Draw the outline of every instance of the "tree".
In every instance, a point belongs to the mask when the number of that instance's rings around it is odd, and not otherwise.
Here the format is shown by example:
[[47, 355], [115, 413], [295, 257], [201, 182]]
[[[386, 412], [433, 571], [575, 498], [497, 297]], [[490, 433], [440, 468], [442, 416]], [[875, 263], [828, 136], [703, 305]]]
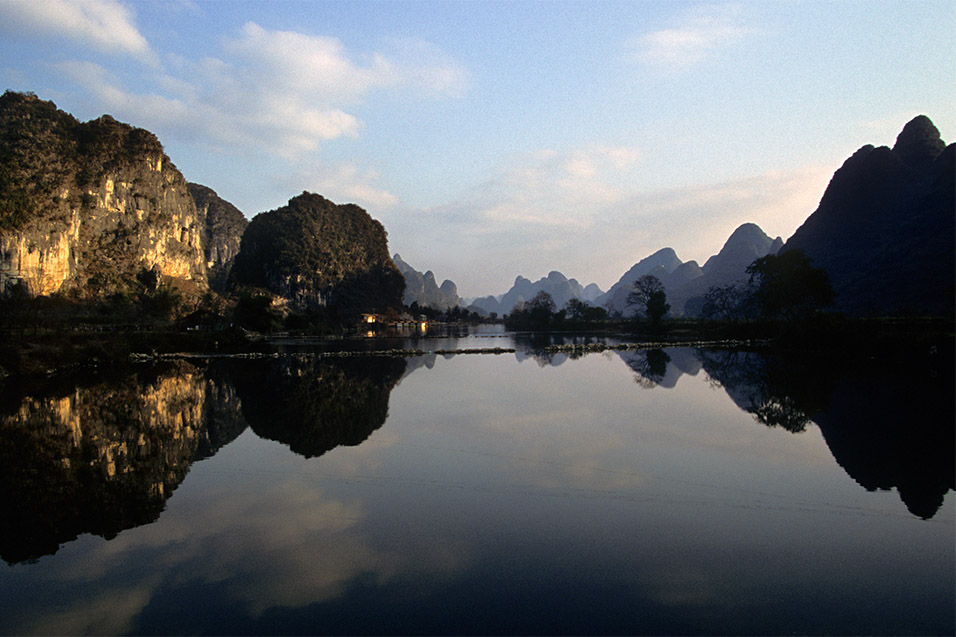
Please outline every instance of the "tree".
[[568, 321], [587, 323], [601, 321], [607, 319], [607, 311], [603, 308], [593, 306], [577, 298], [572, 298], [566, 303], [564, 311]]
[[526, 306], [532, 325], [537, 326], [546, 326], [551, 320], [552, 316], [556, 310], [556, 305], [551, 295], [547, 292], [542, 290], [538, 292]]
[[517, 304], [507, 318], [505, 324], [515, 328], [540, 328], [547, 327], [554, 318], [556, 307], [552, 296], [544, 290], [538, 292], [531, 301]]
[[738, 321], [747, 314], [750, 297], [750, 293], [743, 284], [733, 283], [729, 285], [720, 287], [716, 286], [710, 287], [704, 296], [700, 314], [706, 318], [720, 318], [726, 321]]
[[638, 306], [638, 311], [643, 313], [655, 327], [659, 326], [663, 317], [669, 310], [670, 306], [666, 301], [666, 293], [662, 284], [658, 278], [652, 275], [644, 275], [635, 282], [632, 291], [627, 295], [626, 306]]
[[805, 317], [833, 303], [835, 295], [827, 274], [823, 269], [813, 267], [809, 259], [803, 251], [794, 249], [774, 255], [768, 255], [755, 260], [747, 269], [754, 292], [753, 297], [763, 315], [768, 318], [782, 318], [789, 321]]
[[242, 327], [256, 332], [267, 333], [278, 329], [282, 322], [281, 316], [272, 308], [272, 295], [253, 291], [243, 290], [234, 310], [234, 321]]

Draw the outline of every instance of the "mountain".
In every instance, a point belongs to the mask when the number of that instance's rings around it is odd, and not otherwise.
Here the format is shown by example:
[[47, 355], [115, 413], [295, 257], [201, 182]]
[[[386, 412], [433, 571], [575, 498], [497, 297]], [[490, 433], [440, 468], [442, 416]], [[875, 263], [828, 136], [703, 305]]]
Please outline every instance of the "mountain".
[[405, 281], [389, 256], [385, 228], [364, 210], [355, 204], [337, 205], [317, 194], [304, 192], [290, 200], [286, 206], [256, 215], [245, 230], [229, 279], [235, 285], [265, 288], [302, 310], [328, 307], [344, 316], [401, 307]]
[[771, 254], [775, 254], [783, 244], [782, 238], [778, 237], [772, 240], [763, 231], [759, 226], [753, 223], [745, 223], [736, 229], [727, 240], [721, 250], [706, 261], [702, 269], [704, 275], [724, 279], [736, 276], [756, 259]]
[[597, 298], [604, 294], [604, 293], [596, 283], [591, 283], [584, 287], [581, 299], [582, 300], [593, 305]]
[[149, 271], [157, 278], [176, 280], [187, 287], [207, 289], [207, 267], [203, 247], [205, 228], [184, 178], [165, 154], [162, 146], [153, 133], [118, 122], [108, 115], [84, 123], [34, 95], [7, 91], [0, 98], [0, 295], [21, 283], [30, 295], [46, 295], [63, 291], [81, 298], [97, 298], [137, 288], [137, 276]]
[[696, 316], [703, 303], [703, 295], [712, 287], [724, 287], [737, 283], [745, 283], [750, 278], [745, 269], [756, 259], [778, 252], [783, 245], [782, 237], [770, 238], [758, 225], [751, 223], [744, 223], [734, 231], [717, 254], [709, 258], [701, 269], [701, 275], [668, 293], [672, 308], [677, 308], [677, 314]]
[[219, 292], [224, 292], [232, 264], [239, 250], [242, 235], [249, 221], [235, 206], [219, 197], [215, 191], [205, 186], [194, 183], [187, 183], [187, 188], [195, 203], [198, 212], [205, 220], [204, 250], [210, 287]]
[[942, 142], [938, 130], [928, 117], [920, 115], [905, 125], [893, 147], [865, 145], [853, 154], [834, 174], [816, 210], [785, 244], [783, 250], [802, 249], [815, 266], [825, 269], [836, 292], [835, 309], [858, 315], [882, 315], [911, 314], [952, 315], [954, 307], [954, 274], [956, 264], [956, 146]]
[[607, 294], [596, 300], [595, 304], [604, 306], [612, 313], [618, 312], [627, 315], [626, 299], [634, 284], [640, 277], [649, 274], [657, 277], [664, 286], [671, 309], [671, 316], [694, 315], [699, 303], [693, 302], [711, 287], [721, 287], [749, 279], [745, 269], [757, 258], [776, 253], [783, 244], [782, 238], [770, 239], [757, 224], [745, 223], [736, 229], [727, 240], [719, 252], [708, 259], [701, 268], [696, 261], [681, 262], [673, 249], [664, 248], [643, 259], [629, 269], [609, 290]]
[[447, 279], [439, 286], [431, 269], [423, 274], [406, 263], [397, 253], [391, 258], [398, 269], [402, 274], [406, 284], [403, 299], [404, 304], [409, 306], [413, 303], [441, 310], [445, 310], [456, 307], [460, 304], [460, 299], [457, 293], [457, 287], [455, 283]]
[[571, 298], [587, 301], [593, 300], [601, 295], [600, 287], [593, 283], [589, 284], [586, 288], [573, 278], [569, 279], [559, 271], [552, 271], [548, 275], [534, 282], [520, 275], [516, 278], [513, 285], [500, 299], [492, 296], [475, 299], [469, 307], [477, 308], [488, 313], [495, 312], [501, 315], [507, 314], [519, 303], [531, 301], [541, 290], [550, 294], [558, 309], [563, 308]]
[[594, 304], [605, 307], [611, 313], [624, 312], [626, 305], [626, 298], [634, 283], [642, 276], [650, 274], [658, 277], [663, 283], [665, 278], [683, 264], [672, 248], [666, 247], [643, 259], [630, 268], [605, 294], [595, 299]]

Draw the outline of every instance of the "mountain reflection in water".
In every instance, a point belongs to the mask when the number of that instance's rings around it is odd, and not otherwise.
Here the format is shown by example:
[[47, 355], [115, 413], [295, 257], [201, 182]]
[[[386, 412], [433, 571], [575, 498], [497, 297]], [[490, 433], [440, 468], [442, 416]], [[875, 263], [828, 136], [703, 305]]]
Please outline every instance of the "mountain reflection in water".
[[[64, 377], [33, 388], [6, 389], [0, 407], [0, 556], [9, 564], [55, 553], [60, 545], [86, 532], [110, 539], [125, 529], [155, 521], [193, 462], [211, 456], [249, 427], [262, 438], [280, 442], [306, 458], [319, 456], [339, 445], [359, 445], [387, 419], [390, 392], [406, 372], [405, 359], [385, 357], [317, 358], [299, 355], [249, 360], [219, 360], [203, 367], [184, 362], [151, 366], [72, 383]], [[811, 422], [819, 427], [837, 463], [866, 490], [897, 488], [909, 511], [925, 520], [933, 516], [954, 484], [954, 412], [951, 365], [894, 374], [883, 365], [823, 364], [818, 360], [786, 358], [749, 351], [681, 349], [615, 352], [634, 372], [640, 388], [673, 388], [682, 374], [697, 375], [701, 369], [742, 408], [764, 424], [801, 434]], [[540, 365], [562, 364], [569, 356], [545, 352], [554, 339], [543, 336], [516, 355], [519, 360], [533, 359]], [[434, 355], [410, 360], [407, 373], [434, 364]]]
[[[79, 378], [55, 377], [32, 385], [6, 384], [0, 394], [0, 552], [0, 633], [224, 633], [562, 632], [659, 633], [854, 632], [950, 632], [953, 574], [940, 538], [952, 533], [953, 445], [953, 361], [942, 356], [883, 361], [735, 350], [685, 348], [557, 352], [554, 346], [603, 342], [595, 336], [515, 337], [516, 353], [499, 355], [323, 356], [311, 353], [133, 366]], [[870, 491], [896, 489], [909, 514], [894, 496], [868, 495], [844, 475]], [[814, 591], [816, 612], [807, 616], [801, 601]], [[874, 600], [865, 620], [853, 614], [868, 597]], [[824, 566], [824, 556], [840, 562], [837, 571]]]
[[55, 553], [61, 544], [88, 532], [110, 540], [123, 530], [155, 521], [193, 462], [210, 457], [250, 426], [260, 437], [284, 443], [295, 453], [311, 458], [340, 445], [358, 445], [386, 421], [389, 393], [405, 369], [404, 359], [321, 359], [293, 356], [274, 359], [219, 361], [204, 367], [184, 362], [146, 366], [74, 382], [64, 378], [28, 388], [7, 388], [0, 403], [0, 511], [0, 557], [11, 564]]

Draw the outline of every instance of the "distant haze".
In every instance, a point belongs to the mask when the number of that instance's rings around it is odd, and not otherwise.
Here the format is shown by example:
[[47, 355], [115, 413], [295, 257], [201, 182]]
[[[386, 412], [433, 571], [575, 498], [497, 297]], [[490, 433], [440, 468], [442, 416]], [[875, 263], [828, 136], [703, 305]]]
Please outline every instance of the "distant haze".
[[0, 89], [31, 91], [85, 121], [105, 113], [155, 133], [186, 178], [209, 187], [248, 216], [278, 207], [305, 190], [339, 203], [356, 202], [389, 231], [389, 251], [457, 283], [460, 296], [500, 295], [520, 275], [536, 281], [553, 270], [606, 290], [634, 263], [667, 245], [684, 261], [705, 261], [741, 223], [751, 222], [784, 241], [815, 210], [831, 176], [848, 156], [865, 144], [892, 146], [901, 127], [920, 112], [930, 117], [948, 142], [956, 137], [955, 13], [949, 1], [857, 3], [513, 2], [150, 2], [40, 0], [36, 2], [0, 2]]

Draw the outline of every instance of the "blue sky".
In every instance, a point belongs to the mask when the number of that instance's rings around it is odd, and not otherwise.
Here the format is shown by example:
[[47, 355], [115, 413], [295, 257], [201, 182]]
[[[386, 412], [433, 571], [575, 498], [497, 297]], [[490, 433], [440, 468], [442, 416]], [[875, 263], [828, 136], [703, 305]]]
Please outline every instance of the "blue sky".
[[706, 260], [741, 222], [757, 222], [769, 235], [788, 238], [815, 208], [834, 170], [862, 144], [892, 145], [901, 127], [917, 113], [930, 116], [948, 143], [956, 138], [956, 8], [952, 2], [527, 2], [507, 1], [243, 2], [80, 0], [0, 0], [0, 83], [5, 90], [33, 91], [84, 121], [105, 113], [156, 133], [186, 178], [211, 187], [251, 218], [306, 190], [365, 207], [389, 231], [389, 248], [415, 267], [455, 281], [463, 295], [501, 294], [519, 274], [535, 280], [554, 270], [606, 289], [635, 262], [666, 245], [674, 248], [682, 260]]

